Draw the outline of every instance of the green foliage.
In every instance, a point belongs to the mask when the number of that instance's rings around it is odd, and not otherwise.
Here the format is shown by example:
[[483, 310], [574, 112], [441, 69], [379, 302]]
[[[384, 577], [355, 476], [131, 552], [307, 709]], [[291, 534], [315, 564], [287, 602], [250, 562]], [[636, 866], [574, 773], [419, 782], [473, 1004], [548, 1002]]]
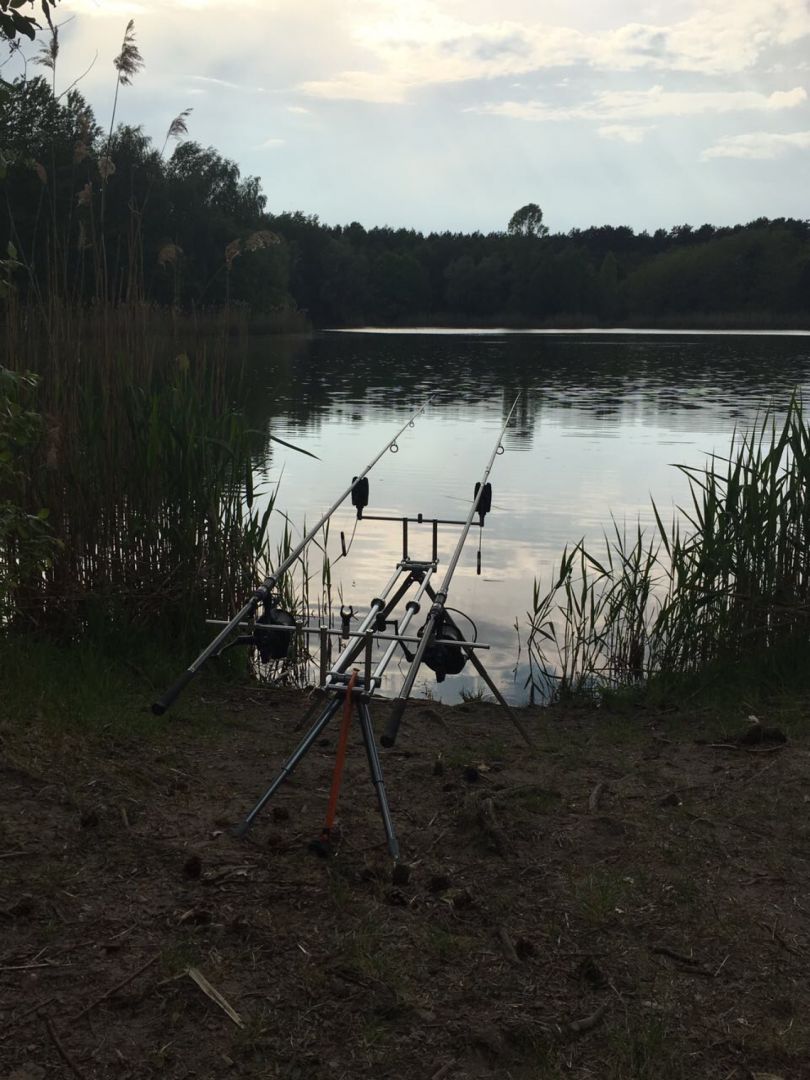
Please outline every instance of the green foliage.
[[748, 665], [779, 687], [800, 676], [807, 666], [810, 600], [810, 429], [798, 400], [793, 400], [781, 425], [769, 414], [755, 431], [733, 442], [728, 460], [713, 458], [704, 470], [681, 467], [689, 480], [692, 504], [667, 528], [653, 504], [658, 533], [647, 536], [639, 526], [630, 538], [615, 526], [598, 554], [586, 548], [583, 541], [563, 553], [557, 577], [544, 595], [535, 581], [529, 643], [533, 690], [545, 696], [587, 692], [599, 695], [604, 688], [638, 684], [659, 675], [693, 675], [717, 666]]
[[[21, 370], [26, 366], [39, 369], [39, 410], [48, 417], [43, 437], [19, 444], [19, 473], [27, 478], [14, 504], [31, 519], [45, 505], [52, 534], [64, 542], [38, 573], [16, 578], [9, 600], [15, 621], [61, 639], [82, 637], [104, 642], [148, 627], [171, 643], [190, 642], [205, 633], [204, 617], [237, 608], [255, 585], [256, 565], [263, 556], [272, 499], [264, 499], [253, 477], [253, 461], [265, 457], [265, 436], [253, 431], [234, 403], [242, 398], [240, 365], [226, 350], [227, 323], [187, 325], [133, 307], [99, 311], [90, 323], [72, 309], [52, 311], [50, 321], [23, 321], [14, 307], [7, 312], [6, 334]], [[0, 560], [9, 561], [16, 551], [0, 542]]]
[[48, 525], [48, 510], [41, 508], [31, 512], [25, 508], [28, 479], [25, 459], [40, 440], [42, 432], [42, 418], [28, 407], [35, 391], [37, 380], [29, 373], [14, 373], [0, 366], [0, 626], [7, 622], [12, 612], [12, 600], [17, 589], [47, 569], [58, 547]]
[[22, 264], [18, 261], [16, 249], [11, 241], [9, 241], [6, 250], [6, 258], [0, 259], [0, 300], [8, 297], [14, 287], [12, 278], [14, 273], [21, 268]]
[[[241, 411], [241, 368], [227, 347], [232, 329], [243, 329], [242, 307], [213, 318], [183, 318], [176, 309], [182, 300], [227, 299], [234, 288], [256, 308], [286, 304], [287, 253], [262, 217], [264, 201], [255, 178], [241, 179], [237, 166], [191, 142], [180, 143], [168, 163], [138, 127], [113, 126], [119, 89], [129, 84], [143, 65], [130, 20], [115, 60], [115, 100], [109, 130], [104, 134], [78, 91], [57, 95], [54, 88], [59, 51], [56, 31], [39, 56], [54, 78], [15, 81], [0, 119], [8, 256], [0, 265], [5, 300], [3, 342], [8, 370], [0, 390], [3, 428], [0, 432], [0, 555], [4, 629], [26, 626], [58, 640], [127, 641], [144, 628], [173, 646], [204, 633], [204, 616], [234, 609], [254, 586], [257, 564], [263, 557], [272, 498], [259, 503], [252, 462], [265, 457], [264, 437], [250, 428]], [[186, 134], [188, 109], [170, 124], [165, 144]], [[172, 303], [172, 308], [149, 307], [146, 295]], [[41, 422], [26, 399], [36, 393]]]
[[549, 230], [543, 223], [543, 213], [540, 207], [534, 203], [529, 203], [517, 210], [510, 218], [507, 228], [508, 235], [538, 238], [548, 235]]
[[[21, 302], [55, 298], [70, 303], [143, 299], [185, 307], [220, 304], [230, 300], [248, 304], [256, 312], [271, 312], [293, 306], [289, 293], [289, 251], [283, 242], [273, 249], [252, 248], [247, 242], [251, 236], [270, 231], [258, 178], [243, 178], [235, 163], [185, 138], [189, 109], [171, 123], [162, 151], [155, 148], [140, 127], [121, 125], [104, 133], [83, 96], [76, 89], [57, 97], [51, 82], [39, 76], [7, 85], [8, 101], [0, 112], [0, 141], [5, 171], [0, 180], [11, 213], [0, 224], [0, 246], [13, 242], [28, 273], [17, 282]], [[116, 90], [137, 72], [130, 55], [117, 75]], [[226, 251], [235, 242], [243, 255], [230, 275]], [[170, 140], [182, 139], [167, 159], [163, 151]]]
[[[20, 9], [24, 6], [35, 7], [35, 0], [0, 0], [0, 36], [13, 41], [20, 33], [33, 41], [39, 25], [33, 15], [24, 15]], [[48, 25], [52, 27], [50, 8], [55, 8], [57, 0], [40, 0], [39, 6]]]

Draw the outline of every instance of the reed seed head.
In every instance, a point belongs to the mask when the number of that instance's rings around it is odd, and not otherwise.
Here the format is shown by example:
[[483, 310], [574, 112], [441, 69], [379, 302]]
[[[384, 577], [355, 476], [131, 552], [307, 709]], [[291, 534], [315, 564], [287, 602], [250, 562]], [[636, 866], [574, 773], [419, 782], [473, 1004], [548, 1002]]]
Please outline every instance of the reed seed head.
[[178, 139], [188, 133], [187, 120], [190, 114], [193, 111], [190, 107], [185, 109], [173, 119], [168, 129], [166, 139]]
[[231, 241], [225, 248], [225, 260], [226, 268], [230, 270], [235, 259], [241, 252], [241, 242], [238, 238]]
[[182, 247], [173, 243], [167, 243], [162, 246], [158, 255], [158, 264], [162, 267], [168, 265], [174, 265], [183, 254]]
[[42, 42], [37, 56], [33, 62], [54, 72], [59, 52], [58, 27], [55, 26], [51, 28], [51, 35], [50, 40]]
[[134, 76], [144, 67], [144, 61], [135, 42], [134, 25], [132, 18], [127, 24], [121, 50], [113, 62], [118, 74], [119, 85], [130, 85]]
[[281, 241], [278, 235], [268, 230], [259, 230], [252, 233], [247, 239], [244, 246], [244, 250], [250, 252], [263, 249], [271, 246], [278, 245]]

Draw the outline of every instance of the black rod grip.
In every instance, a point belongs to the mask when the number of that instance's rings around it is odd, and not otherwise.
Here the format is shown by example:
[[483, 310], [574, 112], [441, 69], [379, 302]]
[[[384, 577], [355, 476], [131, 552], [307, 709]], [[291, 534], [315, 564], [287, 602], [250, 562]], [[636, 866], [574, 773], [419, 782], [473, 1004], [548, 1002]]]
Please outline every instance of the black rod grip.
[[400, 698], [395, 700], [391, 709], [385, 729], [381, 737], [381, 745], [386, 748], [394, 747], [398, 732], [407, 703], [408, 698]]
[[189, 682], [195, 677], [196, 671], [189, 669], [182, 673], [182, 674], [172, 686], [168, 689], [164, 695], [152, 704], [152, 713], [159, 716], [166, 712]]

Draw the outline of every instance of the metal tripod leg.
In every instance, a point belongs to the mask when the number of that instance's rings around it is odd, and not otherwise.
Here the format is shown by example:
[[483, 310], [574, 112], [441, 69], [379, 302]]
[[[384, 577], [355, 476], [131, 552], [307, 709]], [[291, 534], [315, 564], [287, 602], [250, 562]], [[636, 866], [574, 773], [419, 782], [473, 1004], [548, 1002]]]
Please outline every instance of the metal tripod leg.
[[341, 705], [342, 701], [341, 697], [336, 696], [325, 708], [291, 756], [284, 764], [281, 770], [265, 793], [246, 817], [242, 823], [233, 827], [232, 834], [237, 837], [243, 837], [251, 827], [256, 817], [281, 784], [287, 779], [311, 747], [325, 726]]
[[500, 705], [505, 709], [516, 728], [526, 743], [531, 749], [535, 748], [532, 740], [526, 729], [515, 712], [501, 694], [473, 649], [461, 646], [481, 677], [486, 683]]
[[399, 847], [390, 813], [380, 761], [376, 745], [370, 713], [366, 702], [357, 700], [357, 710], [371, 775], [374, 785], [387, 839], [389, 852], [396, 862], [399, 858]]
[[[506, 711], [514, 725], [526, 743], [531, 749], [535, 748], [532, 740], [525, 727], [498, 689], [475, 651], [471, 648], [462, 646], [463, 650], [483, 680], [484, 680], [498, 702]], [[450, 615], [445, 612], [444, 617], [448, 624], [461, 634], [457, 625]], [[426, 591], [433, 601], [435, 598], [435, 592], [429, 585]]]

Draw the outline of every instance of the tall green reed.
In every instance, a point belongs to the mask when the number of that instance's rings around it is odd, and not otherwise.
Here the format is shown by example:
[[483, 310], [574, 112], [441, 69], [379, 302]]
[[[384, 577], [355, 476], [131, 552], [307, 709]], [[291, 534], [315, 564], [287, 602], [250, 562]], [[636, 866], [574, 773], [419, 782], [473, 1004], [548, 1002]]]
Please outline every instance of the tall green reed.
[[751, 433], [733, 437], [728, 458], [713, 457], [703, 469], [678, 465], [688, 480], [691, 503], [667, 527], [653, 502], [656, 529], [648, 533], [639, 526], [631, 536], [614, 525], [596, 552], [581, 542], [563, 553], [559, 569], [546, 593], [535, 580], [528, 643], [531, 693], [548, 698], [638, 683], [660, 674], [692, 674], [711, 664], [753, 661], [762, 664], [786, 650], [806, 650], [810, 611], [810, 430], [799, 399], [794, 396], [780, 425], [769, 412]]
[[[42, 436], [26, 448], [24, 478], [15, 494], [15, 506], [25, 515], [48, 509], [50, 533], [58, 541], [50, 564], [38, 563], [22, 573], [6, 573], [6, 626], [33, 630], [62, 638], [95, 638], [107, 644], [119, 633], [131, 639], [136, 630], [181, 642], [204, 634], [204, 616], [238, 608], [256, 581], [258, 564], [266, 557], [267, 528], [274, 498], [257, 505], [253, 465], [266, 457], [266, 437], [250, 429], [240, 408], [246, 395], [239, 349], [246, 336], [246, 313], [238, 308], [186, 314], [145, 304], [142, 223], [150, 188], [140, 202], [130, 197], [128, 226], [110, 231], [108, 198], [115, 180], [117, 94], [143, 66], [130, 20], [115, 64], [116, 82], [112, 116], [106, 136], [84, 114], [78, 115], [69, 184], [77, 186], [61, 216], [57, 208], [54, 170], [35, 163], [42, 187], [29, 250], [11, 253], [3, 263], [0, 320], [0, 364], [13, 373], [35, 372], [37, 379], [35, 407], [43, 419]], [[42, 60], [51, 70], [54, 109], [58, 38], [55, 30]], [[14, 551], [0, 540], [0, 568], [20, 565]], [[187, 110], [172, 122], [166, 140], [184, 135]], [[15, 273], [24, 280], [24, 301], [13, 286]], [[243, 247], [248, 253], [260, 242], [253, 237]], [[7, 205], [13, 234], [15, 206]]]
[[257, 506], [253, 465], [264, 458], [265, 437], [250, 429], [240, 410], [241, 373], [238, 361], [228, 354], [226, 343], [152, 314], [121, 308], [99, 342], [91, 332], [62, 338], [58, 348], [51, 349], [35, 330], [25, 341], [24, 326], [7, 319], [6, 335], [18, 333], [8, 357], [39, 374], [39, 410], [44, 418], [44, 435], [30, 451], [22, 506], [49, 508], [49, 525], [62, 546], [47, 569], [18, 583], [14, 597], [16, 624], [63, 635], [106, 634], [112, 626], [151, 625], [173, 636], [192, 637], [206, 614], [234, 609], [255, 583], [256, 566], [264, 551], [272, 498]]

